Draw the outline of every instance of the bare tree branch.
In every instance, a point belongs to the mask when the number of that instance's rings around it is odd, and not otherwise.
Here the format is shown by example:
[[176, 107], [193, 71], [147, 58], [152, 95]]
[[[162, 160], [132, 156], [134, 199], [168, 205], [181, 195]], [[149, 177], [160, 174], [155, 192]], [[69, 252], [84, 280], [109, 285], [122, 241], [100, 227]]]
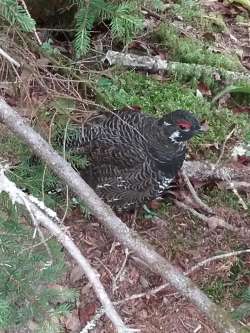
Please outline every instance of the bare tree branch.
[[239, 168], [238, 170], [235, 166], [234, 168], [230, 166], [226, 167], [215, 168], [215, 164], [204, 161], [184, 161], [183, 169], [188, 177], [192, 180], [196, 180], [200, 182], [205, 182], [210, 180], [215, 181], [228, 181], [228, 179], [235, 181], [244, 182], [250, 184], [250, 167]]
[[104, 203], [72, 167], [61, 157], [56, 153], [48, 143], [29, 126], [23, 120], [1, 97], [0, 100], [0, 121], [3, 123], [26, 143], [40, 158], [46, 162], [57, 176], [64, 180], [71, 190], [83, 200], [94, 214], [124, 246], [135, 252], [136, 255], [150, 266], [151, 270], [170, 282], [181, 294], [185, 296], [199, 308], [214, 324], [220, 332], [227, 333], [239, 333], [241, 330], [240, 326], [234, 322], [226, 311], [215, 304], [188, 278], [161, 256], [135, 232], [131, 230], [117, 217], [109, 206]]
[[40, 224], [48, 230], [51, 234], [55, 236], [60, 243], [64, 246], [80, 266], [91, 283], [95, 291], [97, 296], [102, 304], [105, 312], [117, 329], [118, 332], [123, 333], [135, 332], [139, 330], [127, 328], [116, 311], [99, 278], [98, 274], [88, 261], [82, 254], [79, 249], [68, 235], [58, 226], [59, 220], [56, 216], [55, 212], [45, 206], [43, 202], [30, 195], [28, 195], [16, 187], [15, 183], [11, 182], [5, 175], [3, 166], [0, 165], [0, 193], [4, 191], [8, 194], [13, 203], [13, 204], [18, 203], [26, 207], [34, 223], [35, 227]]

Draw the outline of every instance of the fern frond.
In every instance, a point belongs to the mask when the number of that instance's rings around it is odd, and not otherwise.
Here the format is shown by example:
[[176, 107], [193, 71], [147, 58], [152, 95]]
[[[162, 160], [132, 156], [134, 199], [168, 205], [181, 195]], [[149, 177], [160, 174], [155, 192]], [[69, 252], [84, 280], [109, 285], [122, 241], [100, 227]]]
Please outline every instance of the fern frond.
[[114, 12], [111, 24], [111, 29], [113, 36], [121, 40], [125, 43], [128, 43], [137, 32], [141, 29], [143, 25], [143, 21], [141, 16], [137, 13], [139, 13], [137, 6], [133, 3], [126, 2], [119, 5], [117, 7], [116, 11]]
[[24, 8], [17, 3], [16, 0], [0, 0], [0, 16], [1, 16], [11, 25], [13, 25], [18, 24], [22, 30], [26, 32], [30, 32], [34, 31], [36, 24], [35, 20], [28, 15]]

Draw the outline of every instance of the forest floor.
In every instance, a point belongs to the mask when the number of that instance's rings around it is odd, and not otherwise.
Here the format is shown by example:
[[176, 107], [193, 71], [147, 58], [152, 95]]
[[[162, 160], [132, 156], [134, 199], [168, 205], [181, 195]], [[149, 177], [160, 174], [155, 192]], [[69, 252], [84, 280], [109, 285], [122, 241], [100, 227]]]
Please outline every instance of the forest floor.
[[[122, 316], [131, 327], [135, 327], [146, 333], [161, 332], [175, 333], [216, 332], [212, 325], [197, 309], [169, 286], [150, 296], [150, 291], [166, 282], [149, 271], [147, 267], [131, 254], [126, 254], [121, 245], [110, 238], [98, 221], [82, 221], [81, 214], [74, 213], [66, 218], [75, 241], [91, 261], [98, 271], [105, 286], [114, 300], [119, 301], [126, 300], [118, 307]], [[214, 161], [219, 157], [222, 142], [233, 126], [237, 126], [237, 131], [241, 136], [235, 135], [227, 142], [224, 161], [230, 161], [232, 148], [245, 134], [243, 128], [249, 121], [249, 109], [234, 103], [229, 98], [222, 100], [220, 107], [228, 108], [232, 111], [228, 119], [228, 110], [220, 110], [216, 116], [211, 108], [212, 89], [203, 82], [199, 82], [198, 88], [203, 96], [200, 101], [196, 96], [195, 89], [191, 84], [182, 84], [178, 80], [168, 79], [159, 74], [152, 74], [147, 76], [143, 73], [126, 72], [117, 70], [102, 78], [98, 82], [112, 104], [119, 108], [125, 105], [141, 105], [144, 111], [160, 114], [167, 110], [181, 107], [190, 109], [209, 122], [210, 131], [205, 138], [199, 138], [190, 147], [190, 158]], [[249, 68], [250, 55], [249, 40], [249, 24], [244, 24], [244, 15], [248, 15], [244, 9], [231, 6], [226, 6], [219, 2], [215, 1], [203, 8], [209, 17], [208, 21], [199, 16], [199, 8], [175, 8], [176, 12], [171, 14], [171, 29], [164, 23], [157, 22], [158, 26], [150, 36], [141, 36], [131, 47], [130, 52], [145, 54], [145, 49], [152, 54], [159, 54], [165, 59], [176, 61], [191, 62], [209, 65], [208, 61], [220, 61], [220, 56], [228, 57], [237, 55], [244, 67]], [[209, 230], [207, 225], [190, 214], [177, 208], [168, 201], [157, 213], [161, 222], [141, 212], [135, 220], [130, 216], [126, 223], [153, 245], [158, 252], [182, 270], [186, 271], [200, 261], [213, 256], [249, 247], [249, 237], [243, 237], [223, 229]], [[250, 262], [248, 254], [212, 262], [190, 275], [191, 279], [215, 301], [230, 310], [235, 309], [243, 301], [239, 298], [249, 285], [249, 276]], [[214, 184], [209, 184], [198, 190], [200, 197], [216, 210], [219, 216], [236, 226], [250, 226], [250, 204], [246, 212], [240, 205], [238, 199], [234, 194], [220, 189]], [[72, 318], [79, 318], [79, 326], [83, 327], [94, 315], [99, 306], [92, 290], [86, 280], [83, 287], [76, 268], [69, 276], [70, 285], [81, 288], [81, 296], [78, 311], [73, 313]], [[206, 38], [213, 41], [211, 49], [212, 55], [204, 60], [202, 53], [195, 50], [195, 40], [202, 40], [206, 42]], [[110, 322], [103, 317], [97, 323], [93, 332], [113, 332]], [[181, 41], [176, 42], [178, 38], [182, 38], [185, 45], [182, 51]], [[133, 295], [141, 294], [145, 296], [133, 299]], [[218, 54], [218, 60], [213, 58], [213, 54]], [[249, 198], [245, 196], [245, 200], [249, 203]], [[242, 17], [242, 24], [237, 22]]]
[[[157, 292], [154, 289], [167, 283], [150, 271], [146, 265], [116, 242], [100, 223], [92, 217], [88, 217], [84, 207], [71, 198], [68, 207], [65, 221], [75, 242], [99, 273], [101, 280], [113, 301], [118, 302], [117, 309], [127, 325], [140, 329], [145, 333], [170, 332], [177, 333], [206, 333], [217, 332], [213, 326], [197, 308], [179, 294], [170, 285]], [[215, 83], [200, 77], [186, 80], [184, 72], [180, 77], [165, 77], [163, 73], [150, 73], [131, 71], [118, 68], [107, 68], [100, 64], [101, 69], [95, 77], [98, 88], [108, 101], [116, 107], [140, 105], [145, 112], [161, 115], [166, 111], [180, 108], [192, 110], [201, 119], [207, 121], [210, 130], [203, 137], [195, 138], [189, 147], [188, 159], [217, 162], [226, 136], [235, 128], [234, 132], [226, 143], [221, 164], [237, 163], [243, 170], [250, 165], [249, 156], [234, 160], [231, 153], [237, 144], [250, 141], [249, 119], [250, 115], [249, 96], [234, 96], [226, 94], [214, 105], [211, 100], [221, 89], [224, 83], [219, 78]], [[129, 52], [141, 54], [159, 55], [162, 59], [208, 66], [222, 66], [228, 70], [242, 68], [250, 71], [250, 36], [249, 11], [243, 7], [216, 1], [205, 1], [201, 5], [194, 1], [184, 1], [179, 5], [175, 5], [161, 14], [148, 12], [146, 16], [152, 31], [137, 38], [129, 47]], [[156, 249], [159, 253], [182, 271], [186, 272], [198, 263], [216, 255], [249, 248], [250, 240], [248, 235], [244, 236], [222, 228], [210, 229], [207, 224], [190, 213], [175, 206], [171, 200], [167, 200], [158, 208], [146, 213], [143, 209], [136, 215], [122, 215], [122, 219], [130, 227], [135, 230]], [[212, 300], [230, 311], [234, 310], [244, 303], [245, 307], [234, 314], [240, 320], [243, 325], [250, 328], [250, 296], [244, 298], [250, 284], [250, 258], [249, 253], [213, 261], [188, 275]], [[10, 157], [16, 167], [13, 173], [13, 178], [17, 183], [27, 187], [34, 195], [41, 196], [41, 188], [46, 191], [46, 203], [63, 215], [65, 208], [65, 197], [50, 193], [57, 183], [48, 170], [44, 179], [44, 166], [34, 163], [32, 175], [28, 169], [27, 152], [22, 145], [7, 132], [1, 131], [1, 153], [6, 159]], [[240, 193], [248, 209], [243, 209], [237, 196], [232, 191], [221, 188], [218, 183], [210, 184], [194, 184], [199, 197], [211, 207], [221, 217], [234, 226], [250, 228], [250, 206], [249, 193]], [[70, 315], [62, 319], [66, 332], [77, 333], [93, 318], [100, 305], [91, 286], [76, 264], [67, 255], [67, 262], [70, 268], [65, 278], [59, 284], [78, 289], [80, 297], [75, 308]], [[41, 131], [49, 133], [51, 118], [44, 112], [45, 106], [41, 106], [45, 93], [33, 89], [32, 99], [35, 108], [29, 109], [6, 93], [7, 99], [9, 103], [23, 109], [26, 117], [33, 117], [34, 110], [39, 104], [39, 112], [35, 111], [38, 125], [44, 126]], [[88, 332], [103, 333], [115, 332], [109, 320], [103, 315]], [[53, 105], [57, 114], [65, 106], [59, 96]], [[105, 50], [105, 35], [102, 31], [96, 38]], [[73, 162], [78, 166], [79, 161], [76, 157]], [[68, 100], [68, 108], [73, 107]]]

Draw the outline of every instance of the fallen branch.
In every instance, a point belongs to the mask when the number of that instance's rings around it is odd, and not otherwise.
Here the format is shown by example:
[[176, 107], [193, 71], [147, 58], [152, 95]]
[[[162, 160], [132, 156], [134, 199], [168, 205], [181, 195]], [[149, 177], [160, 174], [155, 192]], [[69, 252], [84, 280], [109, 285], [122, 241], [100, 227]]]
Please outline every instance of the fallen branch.
[[191, 207], [185, 203], [177, 200], [174, 200], [175, 205], [180, 208], [190, 211], [193, 215], [197, 217], [203, 221], [208, 225], [210, 229], [214, 229], [218, 227], [223, 228], [235, 233], [239, 234], [243, 237], [247, 236], [245, 235], [250, 235], [250, 230], [247, 228], [243, 227], [239, 228], [234, 226], [230, 224], [220, 217], [218, 216], [207, 216], [198, 212], [198, 211]]
[[130, 230], [114, 213], [111, 208], [100, 199], [96, 194], [70, 165], [63, 158], [58, 155], [46, 141], [29, 126], [25, 122], [1, 97], [0, 100], [0, 121], [4, 124], [25, 142], [33, 151], [37, 155], [50, 166], [54, 173], [67, 183], [68, 187], [85, 202], [92, 212], [104, 225], [123, 245], [131, 250], [142, 260], [146, 262], [153, 271], [171, 283], [182, 295], [187, 297], [192, 302], [210, 319], [217, 328], [219, 332], [228, 333], [237, 333], [241, 332], [240, 326], [231, 319], [228, 313], [210, 300], [190, 279], [186, 277], [176, 268], [169, 263], [166, 259], [161, 256], [135, 232]]
[[[234, 187], [238, 189], [240, 191], [242, 191], [250, 193], [250, 183], [243, 181], [232, 181], [231, 183], [232, 183]], [[231, 189], [231, 185], [226, 182], [222, 182], [221, 184], [220, 182], [220, 187], [227, 189]]]
[[66, 248], [82, 269], [94, 288], [96, 294], [103, 306], [104, 311], [116, 327], [118, 332], [122, 333], [126, 333], [138, 331], [139, 330], [130, 329], [126, 327], [121, 318], [116, 311], [99, 278], [97, 272], [93, 269], [88, 261], [81, 253], [79, 249], [68, 235], [58, 226], [59, 220], [57, 217], [55, 212], [45, 206], [43, 202], [30, 195], [25, 194], [24, 192], [16, 187], [15, 183], [11, 182], [4, 174], [4, 167], [0, 165], [0, 192], [7, 192], [13, 204], [17, 203], [23, 206], [25, 206], [29, 213], [35, 226], [41, 225], [47, 229], [51, 234], [55, 236], [60, 243]]
[[103, 61], [107, 60], [110, 65], [116, 65], [143, 70], [156, 72], [161, 71], [165, 71], [171, 74], [179, 74], [196, 75], [202, 76], [202, 75], [214, 77], [218, 76], [221, 79], [231, 82], [250, 82], [250, 75], [246, 72], [234, 72], [205, 65], [193, 64], [174, 62], [163, 60], [158, 56], [153, 57], [149, 56], [140, 56], [135, 54], [118, 52], [109, 50], [106, 55]]
[[225, 253], [208, 258], [191, 267], [186, 273], [188, 275], [192, 273], [198, 269], [206, 265], [211, 263], [211, 262], [227, 258], [234, 256], [236, 256], [247, 253], [250, 253], [250, 249], [246, 249], [246, 250], [233, 251], [231, 252]]
[[184, 170], [189, 179], [199, 181], [197, 182], [218, 181], [228, 181], [228, 179], [233, 181], [249, 183], [250, 184], [250, 167], [245, 167], [238, 169], [235, 166], [234, 168], [230, 166], [217, 168], [214, 163], [195, 161], [185, 161], [183, 166], [183, 170]]
[[206, 212], [213, 214], [213, 210], [202, 201], [199, 197], [190, 181], [184, 170], [182, 170], [182, 174], [184, 181], [186, 184], [194, 200], [199, 206], [201, 208]]

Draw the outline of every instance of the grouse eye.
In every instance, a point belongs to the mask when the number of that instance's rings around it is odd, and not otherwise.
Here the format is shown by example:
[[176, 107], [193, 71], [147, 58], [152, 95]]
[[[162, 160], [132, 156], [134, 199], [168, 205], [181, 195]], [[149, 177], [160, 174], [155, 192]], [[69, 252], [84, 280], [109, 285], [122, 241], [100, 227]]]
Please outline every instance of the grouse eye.
[[177, 125], [181, 130], [188, 131], [191, 129], [192, 125], [192, 123], [186, 120], [180, 120], [176, 122]]

